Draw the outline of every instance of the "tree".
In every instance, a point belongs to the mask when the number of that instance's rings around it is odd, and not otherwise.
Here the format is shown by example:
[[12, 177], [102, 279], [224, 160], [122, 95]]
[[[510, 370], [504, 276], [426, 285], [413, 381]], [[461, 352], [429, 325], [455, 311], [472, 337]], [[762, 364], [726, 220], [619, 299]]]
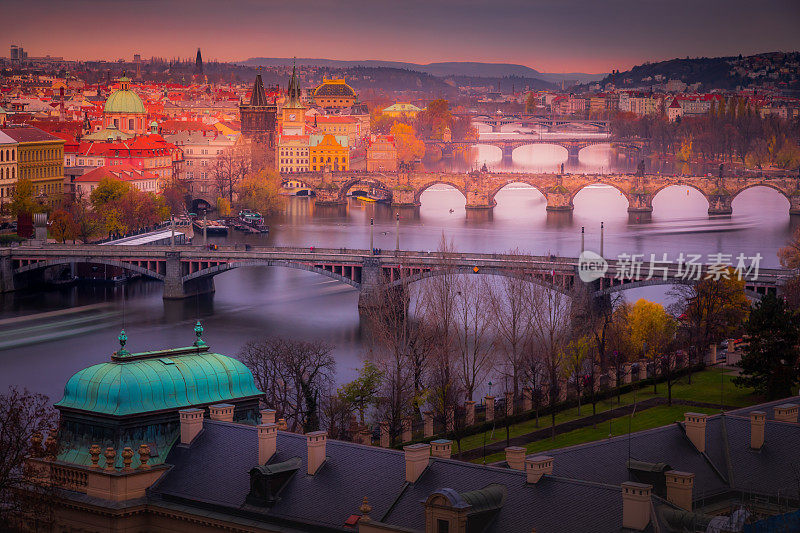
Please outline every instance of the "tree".
[[[43, 395], [11, 387], [6, 392], [0, 395], [0, 525], [8, 526], [34, 511], [38, 514], [50, 509], [31, 509], [31, 488], [26, 480], [24, 468], [26, 456], [30, 454], [36, 456], [40, 456], [42, 437], [46, 432], [55, 437], [56, 416], [48, 398]], [[38, 445], [30, 446], [35, 435]]]
[[[629, 323], [633, 345], [641, 348], [643, 354], [650, 362], [655, 377], [660, 359], [666, 351], [667, 347], [674, 337], [676, 327], [671, 316], [667, 314], [663, 306], [640, 298], [632, 307], [629, 317]], [[657, 393], [657, 382], [654, 378], [654, 394]]]
[[167, 185], [162, 192], [170, 213], [178, 215], [185, 213], [187, 210], [187, 206], [189, 203], [189, 194], [188, 189], [185, 183], [176, 179], [172, 179]]
[[222, 217], [227, 217], [231, 215], [231, 204], [226, 198], [218, 197], [216, 200], [216, 207], [218, 215]]
[[10, 206], [11, 213], [15, 216], [21, 214], [30, 214], [41, 210], [41, 206], [36, 200], [34, 194], [34, 187], [32, 181], [26, 178], [20, 178], [14, 186], [14, 192]]
[[320, 393], [329, 389], [332, 383], [335, 370], [335, 361], [331, 353], [333, 347], [320, 341], [311, 342], [275, 337], [250, 340], [240, 351], [240, 359], [252, 372], [256, 383], [265, 394], [267, 406], [276, 410], [279, 417], [285, 418], [292, 431], [300, 429], [304, 432], [318, 430], [320, 421], [319, 416]]
[[100, 233], [102, 223], [97, 213], [91, 209], [91, 205], [85, 195], [81, 191], [75, 195], [74, 200], [69, 203], [68, 209], [71, 215], [75, 225], [75, 237], [79, 239], [84, 243], [88, 243], [93, 238]]
[[227, 196], [230, 203], [234, 203], [234, 191], [240, 183], [253, 170], [257, 171], [261, 169], [252, 168], [252, 157], [244, 147], [235, 146], [224, 150], [220, 155], [218, 155], [211, 169], [210, 174], [217, 188], [219, 196], [225, 197], [227, 189]]
[[564, 293], [534, 285], [531, 289], [530, 307], [533, 314], [532, 325], [532, 335], [534, 344], [538, 352], [538, 356], [544, 367], [548, 385], [549, 404], [551, 409], [551, 436], [555, 439], [555, 406], [559, 398], [561, 383], [564, 372], [564, 356], [566, 352], [566, 347], [569, 342], [573, 324], [572, 317], [573, 312], [571, 298]]
[[425, 153], [425, 146], [423, 142], [416, 137], [413, 127], [407, 124], [401, 123], [396, 123], [391, 128], [390, 133], [394, 138], [397, 149], [397, 154], [398, 160], [407, 163], [421, 159]]
[[100, 184], [90, 193], [90, 200], [95, 210], [101, 212], [107, 204], [112, 204], [122, 198], [128, 191], [130, 187], [126, 182], [108, 177], [101, 179]]
[[265, 215], [278, 211], [282, 203], [282, 197], [280, 194], [280, 176], [273, 170], [263, 170], [255, 174], [248, 175], [238, 186], [238, 194], [237, 205], [241, 208], [260, 212]]
[[593, 349], [591, 339], [587, 336], [580, 336], [569, 341], [566, 345], [564, 357], [565, 368], [568, 370], [570, 379], [575, 388], [578, 401], [578, 415], [580, 415], [581, 407], [581, 399], [585, 385], [592, 386], [592, 378], [587, 376], [587, 370], [590, 377], [593, 373], [593, 366], [592, 353]]
[[364, 424], [366, 410], [377, 402], [376, 395], [383, 377], [383, 372], [373, 363], [369, 361], [365, 361], [359, 371], [358, 377], [354, 380], [344, 385], [338, 389], [337, 393], [340, 398], [358, 412], [360, 422]]
[[[533, 285], [523, 278], [524, 272], [518, 272], [514, 275], [501, 278], [497, 287], [490, 291], [494, 328], [497, 339], [498, 351], [498, 362], [514, 398], [518, 398], [527, 363], [525, 349], [528, 339], [531, 334], [532, 321], [531, 310], [531, 292]], [[516, 251], [511, 254], [519, 256]]]
[[78, 229], [73, 217], [71, 213], [65, 209], [59, 208], [54, 211], [51, 218], [52, 222], [50, 226], [49, 230], [54, 239], [63, 243], [64, 243], [69, 239], [73, 239], [76, 237]]
[[779, 250], [778, 255], [782, 266], [786, 268], [795, 269], [800, 268], [800, 227], [795, 229], [791, 239], [787, 245]]
[[798, 341], [800, 341], [800, 322], [796, 313], [789, 312], [784, 302], [773, 295], [767, 294], [757, 303], [751, 313], [746, 325], [746, 331], [749, 336], [749, 344], [741, 360], [737, 365], [741, 370], [740, 375], [733, 380], [734, 384], [740, 387], [753, 387], [756, 392], [765, 396], [769, 401], [791, 395], [793, 387], [800, 382], [798, 371]]
[[467, 400], [472, 400], [476, 389], [486, 375], [491, 371], [494, 361], [495, 347], [491, 337], [492, 313], [490, 307], [491, 297], [488, 284], [485, 279], [463, 276], [458, 280], [459, 288], [456, 299], [457, 329], [456, 334], [459, 354], [458, 361], [458, 372]]
[[[740, 280], [732, 270], [727, 270], [725, 275], [717, 280], [711, 278], [703, 279], [692, 285], [677, 285], [667, 293], [678, 298], [672, 314], [679, 317], [679, 327], [687, 329], [682, 338], [690, 344], [685, 346], [691, 367], [692, 360], [700, 360], [708, 351], [710, 346], [722, 341], [742, 326], [751, 306], [744, 292], [744, 280]], [[691, 384], [691, 372], [688, 380]]]

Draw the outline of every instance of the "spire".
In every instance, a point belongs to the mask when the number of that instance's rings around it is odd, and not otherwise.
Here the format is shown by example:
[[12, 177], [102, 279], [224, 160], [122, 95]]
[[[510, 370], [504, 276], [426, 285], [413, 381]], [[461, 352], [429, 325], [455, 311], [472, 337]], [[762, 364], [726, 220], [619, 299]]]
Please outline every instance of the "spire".
[[203, 66], [200, 48], [198, 46], [196, 57], [196, 62], [194, 70], [194, 75], [203, 75]]
[[202, 338], [203, 330], [200, 320], [198, 320], [195, 325], [194, 330], [196, 336], [196, 340], [193, 344], [194, 346], [199, 348], [201, 347], [205, 347], [206, 345]]
[[130, 355], [130, 353], [125, 347], [128, 339], [126, 334], [123, 329], [118, 336], [118, 340], [120, 345], [120, 349], [114, 354], [118, 357], [124, 357]]
[[301, 101], [301, 92], [296, 75], [296, 57], [293, 61], [293, 67], [292, 76], [289, 83], [288, 90], [288, 102], [286, 107], [293, 108], [299, 108], [303, 107]]
[[263, 83], [259, 72], [256, 77], [252, 91], [250, 106], [266, 106], [267, 104], [266, 98], [264, 90]]

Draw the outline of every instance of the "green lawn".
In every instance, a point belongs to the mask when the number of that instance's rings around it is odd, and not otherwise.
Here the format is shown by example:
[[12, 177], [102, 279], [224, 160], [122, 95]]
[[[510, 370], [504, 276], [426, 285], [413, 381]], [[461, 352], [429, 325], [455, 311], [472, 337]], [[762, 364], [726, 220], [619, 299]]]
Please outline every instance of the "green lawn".
[[[762, 399], [753, 396], [751, 390], [737, 388], [730, 382], [734, 375], [716, 368], [694, 373], [691, 378], [693, 383], [688, 385], [688, 377], [684, 376], [674, 383], [672, 389], [672, 399], [720, 404], [722, 381], [724, 377], [724, 404], [729, 407], [741, 407], [757, 403]], [[637, 402], [658, 396], [667, 398], [667, 383], [658, 383], [658, 395], [653, 395], [653, 386], [649, 385], [621, 396], [621, 404], [613, 397], [613, 407], [632, 404], [635, 396]], [[540, 417], [538, 427], [534, 418], [509, 427], [510, 437], [526, 434], [551, 425], [550, 416]], [[581, 412], [580, 416], [576, 407], [557, 413], [555, 422], [558, 424], [593, 414], [591, 404], [581, 405]], [[505, 440], [506, 432], [502, 418], [498, 418], [493, 435], [491, 431], [485, 433], [486, 443]], [[484, 443], [484, 433], [479, 433], [462, 439], [461, 444], [462, 451], [482, 447]], [[597, 403], [597, 413], [611, 409], [611, 400], [605, 400]], [[689, 410], [699, 412], [699, 408], [684, 406], [672, 406], [682, 412]]]
[[[625, 415], [600, 424], [595, 428], [589, 427], [576, 430], [560, 435], [553, 439], [548, 438], [530, 443], [525, 446], [528, 454], [605, 439], [610, 436], [617, 436], [627, 434], [630, 420], [630, 429], [634, 432], [667, 425], [677, 421], [683, 420], [683, 415], [686, 410], [685, 406], [664, 406], [655, 407], [635, 414], [632, 418]], [[506, 459], [503, 453], [497, 453], [486, 457], [486, 464]], [[694, 412], [713, 414], [716, 410], [704, 408], [693, 408]], [[472, 461], [476, 463], [483, 463], [483, 458]]]

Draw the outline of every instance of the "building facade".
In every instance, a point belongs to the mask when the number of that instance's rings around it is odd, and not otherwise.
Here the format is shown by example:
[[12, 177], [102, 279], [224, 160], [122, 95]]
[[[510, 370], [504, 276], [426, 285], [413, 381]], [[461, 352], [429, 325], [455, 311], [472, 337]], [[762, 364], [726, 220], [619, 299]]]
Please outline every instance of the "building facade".
[[310, 171], [323, 171], [327, 169], [333, 171], [345, 171], [349, 170], [349, 153], [348, 138], [345, 136], [336, 136], [329, 134], [323, 135], [311, 135], [309, 141]]
[[372, 138], [366, 150], [366, 170], [371, 172], [374, 171], [384, 171], [393, 172], [397, 170], [397, 149], [395, 145], [394, 140], [391, 136], [383, 135], [379, 135]]
[[184, 183], [187, 187], [190, 195], [194, 198], [202, 197], [212, 203], [218, 193], [215, 177], [215, 167], [222, 156], [230, 153], [236, 142], [236, 136], [229, 136], [203, 131], [182, 131], [174, 134], [163, 135], [166, 141], [176, 146], [182, 153], [183, 159], [176, 172], [176, 178]]
[[18, 171], [17, 164], [18, 142], [4, 133], [0, 132], [0, 213], [5, 211], [5, 206], [12, 201]]
[[43, 202], [52, 205], [57, 201], [63, 191], [64, 171], [64, 140], [34, 127], [25, 126], [0, 129], [0, 131], [18, 143], [17, 154], [17, 179], [28, 179], [32, 182], [35, 195]]
[[309, 150], [309, 135], [281, 135], [277, 158], [277, 164], [278, 170], [282, 173], [308, 172], [310, 167], [309, 164], [310, 157]]

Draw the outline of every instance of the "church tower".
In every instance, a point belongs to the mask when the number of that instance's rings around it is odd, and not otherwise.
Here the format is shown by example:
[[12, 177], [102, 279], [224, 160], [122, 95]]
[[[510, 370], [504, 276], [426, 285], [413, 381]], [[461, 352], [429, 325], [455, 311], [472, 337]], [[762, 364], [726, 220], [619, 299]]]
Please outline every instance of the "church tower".
[[269, 148], [275, 148], [275, 140], [277, 116], [277, 104], [267, 102], [261, 76], [259, 73], [255, 79], [249, 104], [242, 102], [239, 107], [240, 111], [241, 129], [243, 136], [247, 139], [257, 143], [262, 144]]
[[198, 48], [196, 56], [196, 61], [194, 69], [194, 75], [197, 76], [202, 76], [203, 74], [203, 66], [200, 48]]
[[306, 109], [301, 100], [302, 94], [296, 74], [296, 65], [293, 65], [292, 76], [289, 83], [286, 105], [282, 108], [282, 135], [305, 135], [305, 120], [304, 118]]

